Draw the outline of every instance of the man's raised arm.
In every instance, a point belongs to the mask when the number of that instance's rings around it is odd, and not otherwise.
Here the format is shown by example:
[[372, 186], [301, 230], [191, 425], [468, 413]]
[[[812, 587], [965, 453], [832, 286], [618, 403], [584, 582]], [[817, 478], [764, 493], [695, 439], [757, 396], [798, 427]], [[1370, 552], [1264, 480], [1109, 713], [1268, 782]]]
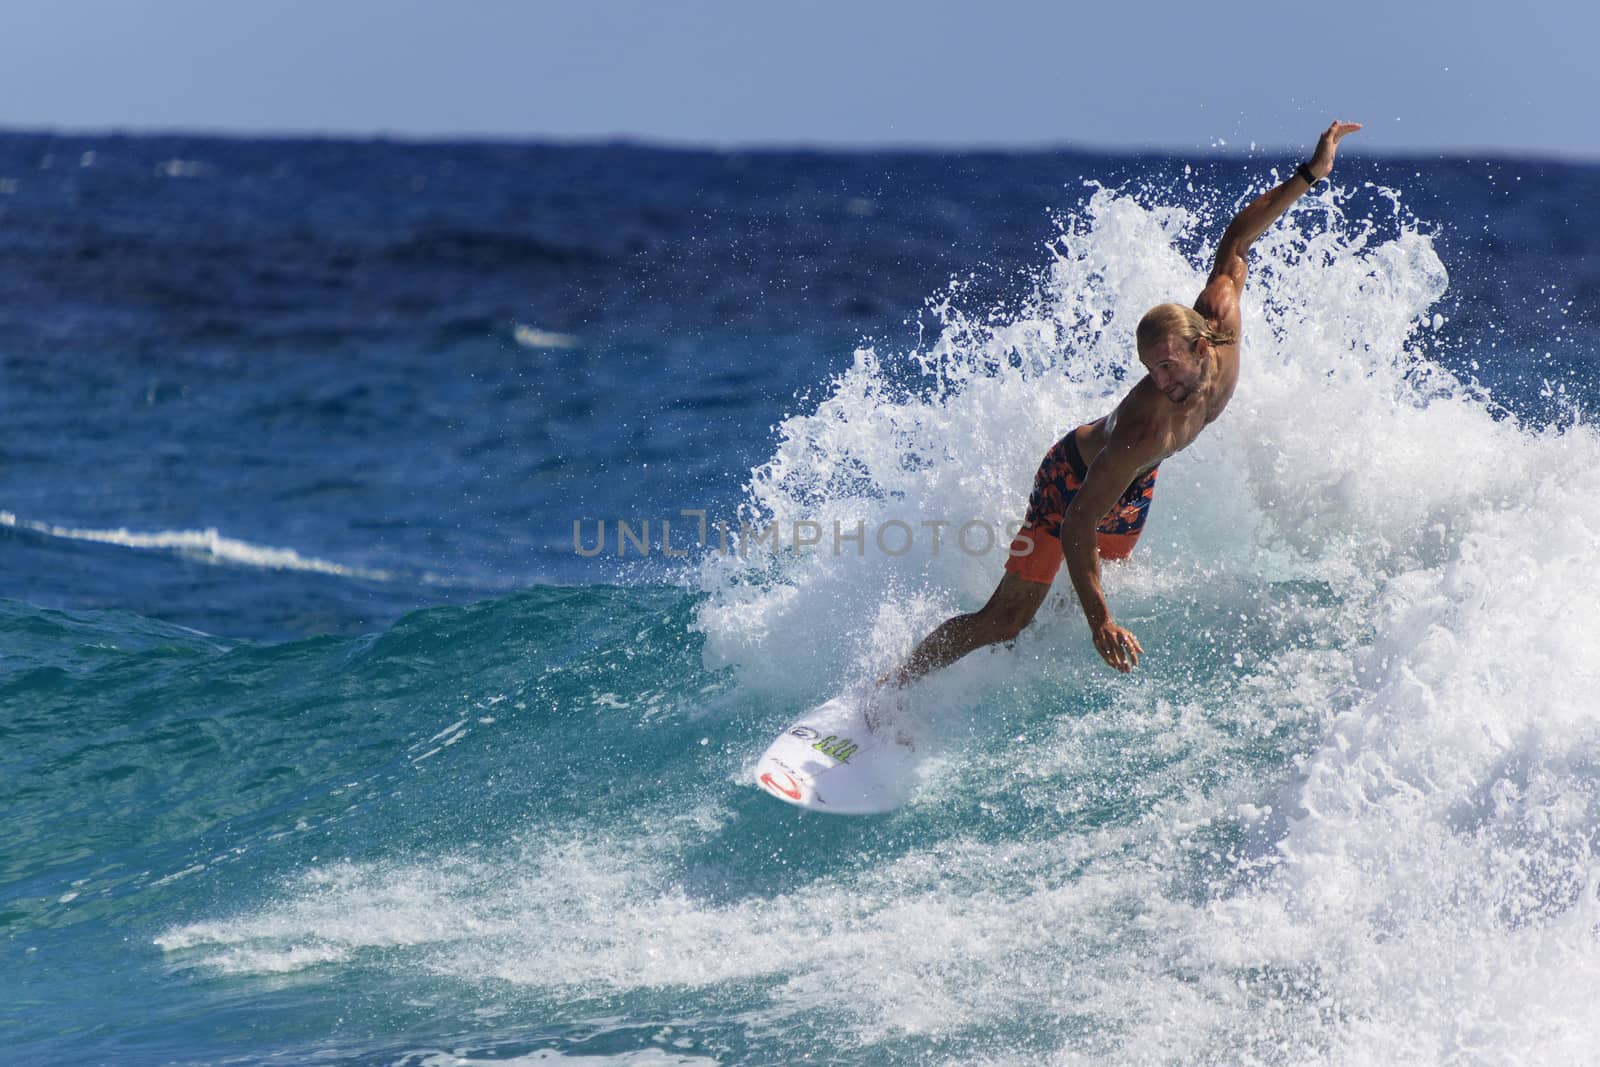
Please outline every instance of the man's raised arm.
[[[1334, 121], [1320, 137], [1311, 161], [1302, 164], [1288, 179], [1264, 193], [1237, 214], [1226, 229], [1219, 244], [1215, 263], [1207, 283], [1207, 293], [1219, 278], [1228, 278], [1235, 288], [1234, 297], [1244, 289], [1246, 273], [1245, 257], [1253, 242], [1280, 218], [1292, 203], [1309, 190], [1314, 182], [1326, 178], [1332, 169], [1338, 144], [1345, 136], [1362, 128], [1361, 124]], [[1211, 317], [1206, 308], [1197, 303], [1196, 309]], [[1201, 303], [1207, 302], [1203, 293]]]

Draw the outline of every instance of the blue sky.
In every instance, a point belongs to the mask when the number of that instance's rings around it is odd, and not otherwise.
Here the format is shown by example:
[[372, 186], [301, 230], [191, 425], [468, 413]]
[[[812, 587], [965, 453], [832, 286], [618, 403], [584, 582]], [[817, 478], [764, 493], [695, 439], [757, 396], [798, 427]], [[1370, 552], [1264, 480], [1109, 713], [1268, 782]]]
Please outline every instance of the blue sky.
[[0, 125], [25, 128], [237, 131], [589, 139], [621, 136], [677, 143], [980, 146], [1161, 146], [1180, 150], [1308, 145], [1334, 116], [1369, 126], [1349, 147], [1383, 151], [1483, 150], [1600, 158], [1600, 126], [1591, 111], [1600, 94], [1600, 6], [1575, 2], [1442, 5], [1323, 0], [1205, 3], [886, 0], [455, 1], [267, 0], [248, 5], [217, 0], [7, 0], [0, 52]]

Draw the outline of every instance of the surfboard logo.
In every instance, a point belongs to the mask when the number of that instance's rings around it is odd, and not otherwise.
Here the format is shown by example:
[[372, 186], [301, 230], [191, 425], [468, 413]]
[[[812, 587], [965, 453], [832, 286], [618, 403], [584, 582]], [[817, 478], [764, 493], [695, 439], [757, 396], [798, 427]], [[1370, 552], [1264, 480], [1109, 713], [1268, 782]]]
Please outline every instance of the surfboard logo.
[[763, 772], [758, 783], [775, 794], [798, 802], [804, 798], [798, 783], [789, 774], [782, 772], [775, 772], [788, 782], [787, 785], [779, 782], [773, 771]]
[[859, 745], [847, 738], [834, 735], [829, 735], [815, 742], [812, 746], [816, 750], [840, 763], [847, 763], [850, 756], [859, 750]]

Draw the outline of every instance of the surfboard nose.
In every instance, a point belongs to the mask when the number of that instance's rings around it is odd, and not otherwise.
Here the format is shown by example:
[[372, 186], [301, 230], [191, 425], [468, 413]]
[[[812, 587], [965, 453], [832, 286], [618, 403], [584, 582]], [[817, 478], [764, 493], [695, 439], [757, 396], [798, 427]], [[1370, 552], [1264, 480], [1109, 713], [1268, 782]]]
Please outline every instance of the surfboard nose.
[[865, 703], [839, 696], [809, 711], [785, 730], [765, 751], [755, 767], [756, 785], [786, 803], [808, 809], [836, 814], [873, 814], [891, 811], [902, 803], [908, 749], [896, 745], [892, 736], [868, 728]]
[[783, 800], [803, 804], [809, 799], [805, 787], [790, 772], [776, 768], [772, 768], [760, 773], [757, 783], [769, 792]]

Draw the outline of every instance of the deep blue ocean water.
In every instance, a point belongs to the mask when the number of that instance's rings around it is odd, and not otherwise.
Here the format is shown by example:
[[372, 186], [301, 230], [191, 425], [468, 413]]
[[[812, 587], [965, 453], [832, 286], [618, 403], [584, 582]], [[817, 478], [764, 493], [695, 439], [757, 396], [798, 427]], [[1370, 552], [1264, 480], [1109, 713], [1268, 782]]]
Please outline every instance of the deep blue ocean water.
[[[1491, 158], [1342, 158], [1334, 180], [1257, 245], [1246, 302], [1245, 376], [1227, 416], [1163, 470], [1149, 531], [1133, 563], [1107, 570], [1111, 605], [1153, 654], [1128, 680], [1099, 667], [1066, 588], [1014, 646], [979, 654], [916, 689], [919, 768], [903, 810], [864, 820], [806, 816], [756, 791], [748, 768], [786, 719], [895, 660], [946, 614], [980, 605], [1000, 573], [999, 555], [933, 549], [925, 522], [1015, 521], [1039, 456], [1070, 425], [1105, 412], [1132, 381], [1131, 326], [1152, 302], [1192, 299], [1226, 217], [1295, 159], [1040, 153], [689, 151], [622, 145], [426, 144], [0, 134], [0, 883], [0, 1034], [12, 1063], [1198, 1063], [1582, 1062], [1600, 1040], [1600, 702], [1594, 539], [1600, 532], [1600, 211], [1595, 164]], [[819, 549], [722, 551], [715, 523], [819, 531]], [[828, 539], [858, 522], [915, 530], [910, 552]]]

